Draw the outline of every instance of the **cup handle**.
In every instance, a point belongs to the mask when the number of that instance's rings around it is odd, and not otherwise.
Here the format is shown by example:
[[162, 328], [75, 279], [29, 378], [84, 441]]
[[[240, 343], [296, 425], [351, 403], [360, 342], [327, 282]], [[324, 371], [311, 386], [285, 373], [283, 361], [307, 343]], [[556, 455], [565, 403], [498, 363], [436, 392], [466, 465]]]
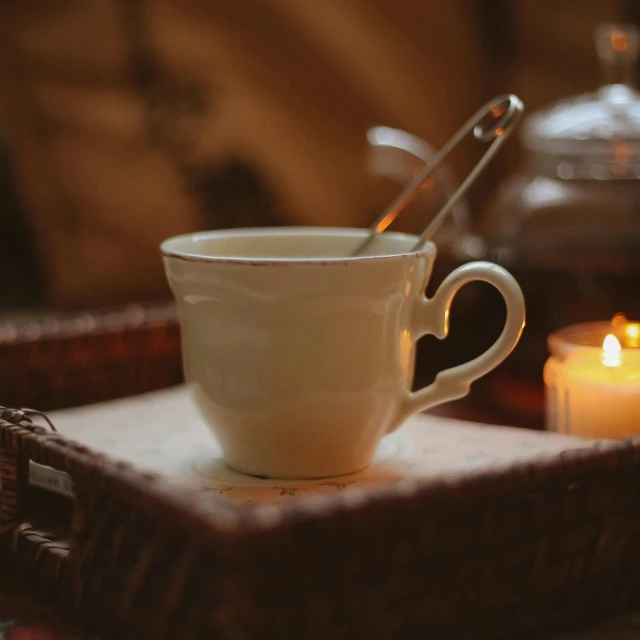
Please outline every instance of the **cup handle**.
[[441, 340], [448, 336], [450, 307], [454, 297], [462, 286], [473, 281], [482, 281], [493, 285], [502, 295], [506, 304], [506, 322], [498, 339], [487, 351], [469, 362], [439, 372], [433, 384], [414, 392], [407, 392], [400, 413], [400, 419], [395, 423], [390, 431], [400, 426], [405, 419], [418, 412], [439, 404], [463, 397], [469, 392], [471, 383], [493, 369], [505, 359], [517, 344], [525, 324], [525, 306], [523, 294], [516, 280], [505, 270], [497, 265], [487, 262], [473, 262], [455, 269], [442, 283], [433, 298], [421, 298], [416, 309], [414, 317], [413, 335], [415, 339], [430, 333]]

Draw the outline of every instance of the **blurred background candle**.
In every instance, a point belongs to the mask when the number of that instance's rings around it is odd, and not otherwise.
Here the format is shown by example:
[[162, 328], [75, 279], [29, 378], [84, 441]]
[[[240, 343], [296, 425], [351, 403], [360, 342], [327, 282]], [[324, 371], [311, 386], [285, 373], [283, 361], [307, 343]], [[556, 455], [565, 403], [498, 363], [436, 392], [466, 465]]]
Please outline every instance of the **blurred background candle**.
[[546, 413], [548, 429], [586, 437], [605, 438], [615, 438], [640, 433], [640, 323], [629, 323], [623, 318], [617, 317], [611, 322], [599, 322], [576, 325], [561, 330], [551, 335], [548, 342], [551, 353], [544, 370], [544, 379], [546, 387]]

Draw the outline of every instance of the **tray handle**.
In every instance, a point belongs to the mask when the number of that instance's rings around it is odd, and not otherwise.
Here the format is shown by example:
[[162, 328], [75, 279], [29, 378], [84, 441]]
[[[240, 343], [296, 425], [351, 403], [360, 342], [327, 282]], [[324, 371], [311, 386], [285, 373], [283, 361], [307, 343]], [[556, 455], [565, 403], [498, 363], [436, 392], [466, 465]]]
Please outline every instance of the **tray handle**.
[[[47, 575], [46, 582], [56, 590], [62, 587], [65, 579], [70, 551], [69, 542], [53, 539], [45, 532], [35, 529], [29, 521], [28, 514], [29, 461], [47, 465], [62, 471], [68, 471], [63, 466], [42, 453], [37, 441], [42, 437], [61, 439], [60, 435], [55, 432], [55, 428], [44, 414], [31, 410], [18, 410], [0, 407], [0, 544], [4, 553], [13, 559], [24, 554], [29, 554], [28, 564], [30, 576]], [[31, 415], [41, 415], [48, 423], [51, 430], [34, 424]], [[38, 571], [43, 565], [47, 565], [47, 571]], [[74, 529], [76, 525], [76, 511], [74, 507]]]

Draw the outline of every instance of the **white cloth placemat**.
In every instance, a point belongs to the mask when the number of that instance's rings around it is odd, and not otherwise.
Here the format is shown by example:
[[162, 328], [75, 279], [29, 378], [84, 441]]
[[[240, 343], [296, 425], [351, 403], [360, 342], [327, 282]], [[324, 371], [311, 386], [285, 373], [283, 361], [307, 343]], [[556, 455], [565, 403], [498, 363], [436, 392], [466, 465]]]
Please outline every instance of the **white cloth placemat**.
[[[116, 458], [128, 461], [142, 469], [159, 474], [171, 481], [197, 487], [212, 494], [250, 504], [296, 499], [320, 491], [339, 491], [356, 484], [374, 486], [416, 477], [426, 480], [448, 478], [490, 469], [506, 468], [514, 464], [556, 455], [568, 449], [590, 447], [596, 442], [564, 435], [465, 422], [426, 415], [413, 417], [400, 429], [380, 442], [373, 465], [359, 473], [323, 480], [266, 480], [244, 475], [226, 466], [219, 446], [193, 404], [187, 386], [177, 387], [113, 401], [51, 413], [50, 417], [62, 434]], [[67, 493], [73, 491], [69, 481], [60, 474], [51, 474], [44, 468], [37, 468], [32, 474], [34, 483]]]

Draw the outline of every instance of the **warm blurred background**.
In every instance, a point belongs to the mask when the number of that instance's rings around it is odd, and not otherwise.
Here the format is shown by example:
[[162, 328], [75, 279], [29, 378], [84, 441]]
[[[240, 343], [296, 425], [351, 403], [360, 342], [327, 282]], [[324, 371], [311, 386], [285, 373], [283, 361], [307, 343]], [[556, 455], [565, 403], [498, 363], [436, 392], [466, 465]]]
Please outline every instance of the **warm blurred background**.
[[[599, 22], [629, 21], [640, 17], [640, 6], [633, 0], [452, 0], [445, 2], [414, 0], [359, 0], [316, 3], [293, 0], [234, 2], [191, 0], [61, 0], [55, 3], [27, 0], [2, 4], [1, 25], [2, 240], [2, 307], [40, 304], [82, 307], [167, 294], [157, 244], [170, 234], [228, 226], [286, 224], [366, 225], [374, 214], [362, 180], [366, 128], [378, 124], [402, 128], [438, 146], [484, 101], [505, 90], [517, 93], [531, 110], [564, 96], [595, 88], [599, 79], [592, 29]], [[479, 217], [494, 175], [471, 194], [474, 214]], [[469, 168], [473, 157], [455, 158], [458, 174]], [[500, 170], [512, 167], [503, 156]]]
[[[367, 130], [376, 124], [405, 129], [438, 148], [482, 103], [499, 93], [514, 92], [524, 100], [529, 113], [562, 98], [598, 89], [602, 71], [593, 39], [598, 23], [640, 23], [640, 4], [635, 0], [329, 0], [320, 3], [295, 0], [207, 1], [203, 0], [27, 0], [3, 3], [0, 12], [0, 91], [1, 197], [0, 306], [8, 314], [33, 310], [71, 310], [169, 297], [158, 250], [159, 241], [174, 234], [212, 228], [285, 224], [367, 226], [394, 194], [389, 185], [372, 187], [367, 170]], [[522, 169], [525, 155], [515, 138], [469, 195], [471, 222], [465, 232], [482, 234], [495, 211], [498, 186]], [[549, 325], [546, 316], [530, 326], [537, 338], [514, 366], [538, 375]], [[490, 333], [500, 324], [501, 308], [467, 294], [467, 312]], [[453, 157], [449, 168], [460, 178], [480, 156], [472, 148]], [[425, 220], [416, 215], [403, 218], [400, 227], [421, 230]], [[533, 301], [547, 286], [536, 278], [527, 298]], [[604, 301], [596, 316], [625, 310]], [[464, 257], [443, 250], [442, 260], [452, 264]], [[478, 340], [473, 336], [458, 343], [473, 350]], [[540, 406], [525, 393], [522, 402]]]

